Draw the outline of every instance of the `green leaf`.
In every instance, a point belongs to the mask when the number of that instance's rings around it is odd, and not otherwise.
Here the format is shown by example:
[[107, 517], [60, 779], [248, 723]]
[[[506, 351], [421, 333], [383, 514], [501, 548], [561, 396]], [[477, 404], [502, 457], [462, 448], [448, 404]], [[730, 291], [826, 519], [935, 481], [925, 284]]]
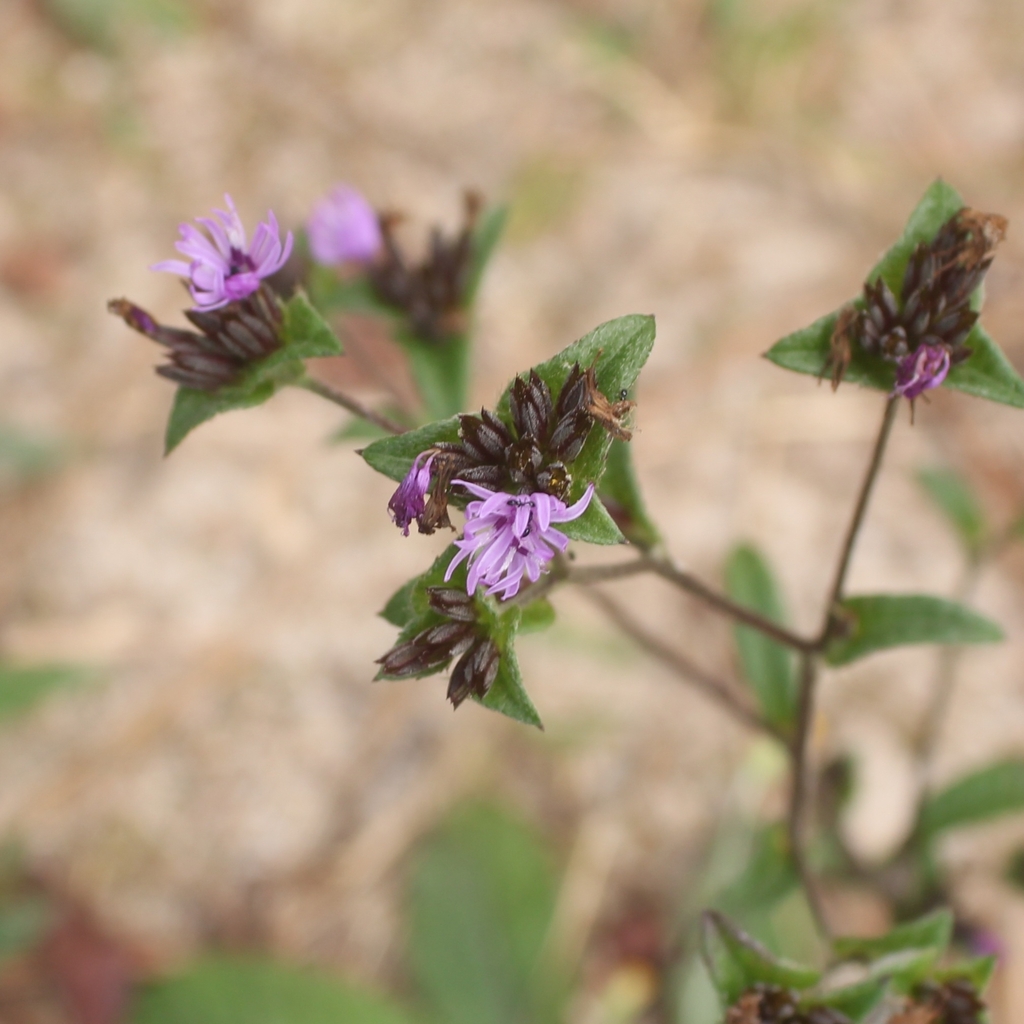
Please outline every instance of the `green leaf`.
[[972, 351], [972, 355], [966, 360], [951, 369], [943, 385], [977, 397], [1019, 408], [1024, 408], [1024, 382], [997, 344], [980, 324], [976, 324], [965, 343]]
[[410, 368], [429, 419], [436, 420], [451, 416], [465, 410], [469, 377], [470, 337], [464, 332], [437, 341], [424, 340], [403, 329], [396, 334], [408, 356]]
[[998, 962], [998, 958], [993, 955], [971, 958], [935, 972], [934, 976], [937, 981], [942, 982], [964, 979], [971, 983], [978, 993], [983, 993], [990, 982]]
[[522, 616], [519, 626], [519, 634], [544, 631], [554, 624], [556, 616], [555, 608], [548, 599], [542, 597], [532, 601], [522, 608]]
[[[744, 677], [755, 693], [766, 718], [773, 724], [784, 729], [792, 727], [797, 717], [797, 685], [790, 651], [749, 627], [738, 626], [734, 631]], [[733, 549], [726, 564], [726, 585], [729, 595], [737, 602], [780, 624], [785, 623], [785, 615], [778, 589], [768, 564], [759, 551], [750, 545], [740, 545]]]
[[922, 808], [920, 829], [927, 836], [933, 836], [942, 831], [983, 821], [1005, 814], [1024, 810], [1024, 760], [1009, 760], [986, 767], [963, 777], [939, 793], [927, 799]]
[[281, 333], [282, 347], [249, 367], [238, 383], [210, 392], [183, 387], [178, 387], [168, 424], [165, 439], [165, 454], [169, 454], [193, 429], [217, 415], [232, 410], [253, 407], [264, 403], [283, 386], [299, 383], [304, 373], [303, 360], [310, 358], [340, 355], [342, 350], [340, 343], [329, 327], [300, 290], [284, 305]]
[[701, 944], [703, 957], [724, 1006], [730, 1006], [748, 989], [760, 982], [801, 990], [809, 988], [818, 982], [821, 975], [819, 971], [776, 957], [768, 950], [742, 931], [722, 914], [715, 911], [705, 911], [702, 917]]
[[662, 541], [658, 531], [648, 514], [640, 490], [633, 464], [630, 444], [618, 439], [613, 439], [609, 450], [605, 471], [601, 479], [599, 494], [607, 510], [627, 540], [644, 551], [650, 551]]
[[987, 531], [984, 517], [974, 493], [965, 479], [950, 469], [921, 469], [916, 476], [919, 482], [957, 531], [969, 553], [977, 554], [983, 544]]
[[[978, 323], [965, 343], [973, 355], [950, 371], [943, 385], [975, 396], [1024, 409], [1024, 382], [986, 331]], [[866, 280], [873, 281], [881, 275], [894, 293], [899, 296], [906, 266], [913, 249], [919, 242], [930, 241], [944, 223], [964, 205], [957, 192], [940, 179], [931, 185], [911, 215], [901, 237], [872, 270]], [[812, 324], [781, 339], [764, 356], [782, 368], [821, 377], [828, 358], [831, 337], [839, 313], [838, 309]], [[891, 392], [895, 377], [895, 366], [878, 357], [866, 355], [856, 344], [844, 381]], [[975, 309], [982, 307], [980, 288], [974, 300]], [[862, 301], [859, 297], [854, 302], [859, 306]]]
[[11, 719], [26, 713], [52, 694], [80, 684], [91, 675], [89, 671], [80, 667], [61, 665], [22, 667], [0, 665], [0, 721]]
[[615, 521], [604, 506], [599, 497], [595, 494], [583, 514], [577, 519], [558, 524], [558, 528], [571, 540], [601, 545], [623, 544], [627, 542]]
[[416, 614], [413, 604], [413, 593], [421, 577], [414, 577], [393, 594], [379, 614], [383, 618], [392, 625], [401, 628], [407, 625]]
[[482, 699], [473, 694], [473, 699], [484, 706], [525, 724], [535, 726], [543, 730], [541, 719], [526, 691], [522, 680], [514, 648], [514, 639], [520, 624], [522, 612], [519, 607], [513, 607], [499, 613], [489, 631], [501, 653], [498, 672], [492, 687]]
[[952, 601], [924, 595], [875, 595], [848, 598], [840, 604], [836, 614], [847, 622], [848, 634], [832, 641], [825, 652], [825, 661], [834, 666], [843, 665], [879, 650], [902, 645], [930, 643], [939, 644], [965, 644], [998, 642], [1004, 638], [1003, 632], [997, 624]]
[[886, 979], [895, 990], [901, 993], [907, 993], [931, 975], [939, 953], [933, 946], [926, 948], [909, 948], [887, 954], [869, 964], [869, 979]]
[[565, 985], [545, 985], [551, 967], [542, 959], [557, 895], [555, 875], [546, 849], [529, 829], [497, 809], [479, 806], [463, 809], [418, 853], [412, 876], [410, 956], [413, 972], [436, 1020], [445, 1024], [554, 1024]]
[[807, 999], [806, 1008], [822, 1006], [831, 1008], [845, 1015], [855, 1024], [860, 1024], [879, 1004], [885, 996], [888, 986], [888, 980], [884, 978], [866, 980], [826, 992]]
[[779, 823], [760, 828], [754, 837], [748, 861], [742, 872], [713, 901], [715, 908], [735, 919], [745, 917], [751, 913], [769, 909], [786, 897], [798, 887], [799, 881], [790, 856], [788, 839], [785, 826]]
[[369, 445], [359, 453], [372, 468], [393, 480], [400, 482], [408, 472], [417, 455], [441, 442], [457, 443], [459, 439], [459, 418], [454, 416], [399, 435], [386, 437]]
[[508, 208], [505, 204], [486, 209], [480, 218], [474, 232], [471, 267], [468, 277], [465, 295], [465, 306], [470, 306], [475, 300], [483, 274], [504, 231], [507, 222]]
[[413, 1018], [389, 1000], [354, 987], [319, 972], [286, 967], [266, 960], [231, 957], [210, 957], [181, 974], [142, 989], [137, 996], [132, 1024], [302, 1024], [338, 1024], [349, 1021], [360, 1024], [411, 1024]]
[[947, 909], [939, 909], [913, 921], [901, 924], [882, 936], [870, 938], [852, 937], [841, 937], [834, 940], [833, 947], [837, 957], [869, 960], [910, 949], [932, 949], [936, 954], [943, 953], [951, 940], [954, 921], [953, 913]]

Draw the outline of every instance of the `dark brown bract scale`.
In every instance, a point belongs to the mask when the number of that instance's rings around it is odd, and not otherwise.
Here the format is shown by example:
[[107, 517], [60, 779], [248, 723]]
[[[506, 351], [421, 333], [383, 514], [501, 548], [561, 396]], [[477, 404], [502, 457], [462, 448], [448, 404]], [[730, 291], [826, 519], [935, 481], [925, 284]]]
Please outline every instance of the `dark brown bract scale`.
[[971, 297], [983, 280], [993, 260], [996, 247], [1004, 239], [1007, 225], [1005, 217], [964, 208], [947, 220], [932, 241], [918, 243], [908, 261], [898, 299], [882, 278], [864, 284], [862, 308], [847, 307], [841, 312], [831, 338], [830, 355], [822, 374], [831, 372], [834, 389], [842, 379], [851, 358], [851, 342], [856, 341], [865, 352], [898, 364], [924, 345], [944, 349], [949, 355], [948, 365], [954, 366], [968, 358], [972, 351], [964, 344], [979, 316], [970, 306]]
[[236, 383], [248, 367], [281, 347], [280, 332], [282, 313], [278, 300], [266, 285], [261, 285], [257, 291], [246, 298], [211, 311], [188, 310], [185, 315], [198, 331], [160, 325], [149, 313], [125, 299], [110, 300], [108, 310], [123, 319], [129, 326], [168, 349], [169, 363], [157, 367], [156, 372], [182, 386], [204, 391], [213, 391]]
[[743, 994], [727, 1012], [725, 1024], [850, 1024], [849, 1018], [831, 1007], [819, 1006], [801, 1007], [798, 993], [775, 985], [758, 984]]
[[593, 368], [584, 371], [575, 363], [555, 402], [545, 381], [534, 371], [513, 381], [509, 395], [510, 427], [489, 410], [460, 417], [460, 443], [441, 443], [436, 448], [449, 462], [453, 477], [495, 490], [516, 493], [544, 492], [564, 500], [573, 481], [568, 467], [578, 457], [596, 421], [615, 436], [629, 438], [621, 422], [633, 403], [623, 402], [610, 403], [598, 390]]
[[933, 1012], [935, 1024], [981, 1024], [986, 1005], [971, 982], [965, 978], [958, 978], [939, 984], [930, 982], [921, 985], [914, 992], [913, 1005]]
[[473, 233], [481, 207], [481, 197], [473, 191], [465, 194], [465, 217], [462, 229], [454, 238], [446, 238], [437, 227], [431, 232], [429, 253], [421, 263], [413, 265], [408, 262], [395, 239], [394, 230], [402, 218], [397, 215], [381, 215], [380, 222], [383, 245], [382, 254], [367, 270], [369, 279], [378, 296], [386, 303], [403, 311], [408, 318], [413, 333], [426, 342], [442, 342], [465, 328], [465, 303], [473, 256]]
[[459, 658], [452, 672], [447, 693], [449, 699], [456, 708], [470, 696], [484, 697], [493, 685], [500, 665], [500, 653], [495, 643], [482, 630], [478, 623], [476, 606], [473, 597], [464, 590], [452, 587], [427, 587], [427, 597], [430, 608], [445, 618], [442, 622], [429, 627], [408, 640], [397, 644], [376, 662], [381, 665], [380, 676], [406, 678], [440, 670], [455, 658]]

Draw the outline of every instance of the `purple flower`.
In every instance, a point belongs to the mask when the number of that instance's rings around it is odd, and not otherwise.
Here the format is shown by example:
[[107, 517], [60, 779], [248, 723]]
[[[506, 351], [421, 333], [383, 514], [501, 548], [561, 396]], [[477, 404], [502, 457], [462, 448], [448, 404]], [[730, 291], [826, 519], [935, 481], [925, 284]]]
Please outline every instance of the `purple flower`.
[[[408, 536], [410, 523], [418, 518], [425, 512], [425, 498], [430, 485], [431, 473], [431, 466], [437, 453], [426, 451], [416, 457], [410, 469], [399, 485], [388, 504], [394, 523]], [[425, 457], [426, 461], [421, 465]]]
[[197, 218], [197, 223], [206, 228], [209, 238], [191, 224], [184, 223], [179, 226], [180, 239], [174, 247], [189, 260], [166, 260], [154, 265], [149, 269], [177, 274], [188, 279], [190, 291], [198, 310], [213, 310], [253, 294], [259, 287], [261, 279], [276, 273], [287, 260], [292, 250], [293, 236], [289, 231], [282, 246], [280, 231], [275, 215], [269, 210], [267, 220], [257, 226], [251, 245], [247, 245], [246, 232], [230, 195], [224, 194], [229, 211], [214, 210], [215, 218]]
[[454, 480], [481, 500], [468, 503], [463, 539], [454, 541], [459, 551], [448, 566], [444, 580], [449, 580], [459, 564], [469, 558], [467, 592], [473, 594], [479, 584], [484, 583], [488, 594], [499, 594], [504, 601], [512, 597], [518, 592], [524, 574], [532, 583], [537, 581], [557, 552], [565, 552], [569, 539], [550, 524], [575, 520], [584, 513], [594, 493], [594, 485], [590, 484], [582, 497], [570, 507], [554, 496], [541, 492], [525, 495], [515, 495], [499, 492], [465, 481]]
[[945, 378], [950, 368], [950, 352], [944, 345], [921, 344], [918, 348], [903, 357], [897, 365], [896, 380], [892, 393], [892, 398], [901, 396], [913, 401], [925, 391], [939, 386]]
[[377, 214], [362, 194], [347, 185], [339, 184], [316, 204], [307, 222], [307, 232], [312, 256], [319, 264], [332, 265], [348, 261], [367, 262], [373, 259], [382, 246], [382, 235]]

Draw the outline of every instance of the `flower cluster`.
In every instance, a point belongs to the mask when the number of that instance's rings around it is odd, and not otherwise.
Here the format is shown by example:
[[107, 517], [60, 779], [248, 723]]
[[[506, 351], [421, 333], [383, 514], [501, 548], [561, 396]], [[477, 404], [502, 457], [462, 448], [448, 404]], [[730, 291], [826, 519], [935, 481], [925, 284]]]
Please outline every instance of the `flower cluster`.
[[864, 284], [863, 309], [847, 308], [840, 317], [833, 334], [830, 361], [834, 388], [839, 383], [851, 358], [851, 341], [856, 341], [865, 352], [897, 364], [893, 396], [913, 400], [944, 381], [950, 369], [970, 356], [971, 350], [964, 344], [979, 316], [971, 307], [971, 296], [982, 282], [1006, 229], [1006, 218], [964, 208], [948, 220], [930, 242], [918, 244], [909, 258], [898, 301], [883, 278]]
[[228, 211], [214, 210], [214, 218], [197, 218], [197, 222], [205, 228], [209, 238], [191, 224], [183, 223], [179, 226], [180, 239], [174, 247], [189, 260], [166, 260], [151, 266], [152, 270], [172, 273], [185, 277], [198, 310], [213, 310], [253, 294], [260, 287], [260, 281], [274, 274], [283, 267], [292, 251], [293, 237], [290, 231], [282, 245], [277, 221], [273, 211], [268, 212], [268, 219], [257, 226], [251, 244], [247, 243], [246, 231], [230, 195], [224, 194]]
[[478, 626], [476, 605], [471, 595], [457, 588], [428, 587], [426, 592], [430, 609], [441, 617], [442, 621], [423, 630], [408, 640], [397, 644], [376, 662], [381, 665], [378, 678], [406, 678], [428, 674], [440, 670], [455, 658], [459, 658], [450, 678], [447, 696], [456, 709], [470, 694], [483, 698], [492, 687], [500, 666], [500, 653], [495, 642]]
[[465, 218], [462, 230], [453, 238], [447, 238], [436, 228], [432, 231], [427, 257], [418, 264], [411, 264], [403, 254], [394, 235], [394, 230], [401, 218], [397, 215], [384, 215], [379, 219], [383, 245], [381, 254], [367, 269], [369, 280], [381, 300], [405, 313], [414, 334], [424, 342], [441, 343], [465, 328], [465, 304], [474, 254], [473, 233], [481, 207], [481, 197], [470, 191], [465, 197]]
[[170, 362], [157, 368], [156, 372], [182, 386], [203, 391], [213, 391], [236, 383], [251, 364], [264, 358], [281, 346], [280, 334], [282, 311], [276, 296], [264, 285], [247, 297], [211, 311], [187, 310], [185, 315], [198, 331], [162, 326], [145, 310], [125, 299], [110, 300], [108, 310], [121, 317], [129, 326], [166, 348]]
[[725, 1024], [852, 1024], [847, 1016], [835, 1009], [823, 1005], [802, 1007], [799, 995], [793, 991], [776, 985], [758, 984], [742, 995], [739, 999], [727, 1012]]
[[338, 184], [315, 205], [307, 222], [307, 234], [311, 256], [319, 263], [328, 266], [349, 262], [364, 263], [372, 261], [382, 248], [382, 233], [377, 213], [361, 193], [348, 185]]
[[568, 522], [580, 517], [589, 505], [594, 492], [594, 483], [589, 484], [583, 496], [571, 506], [551, 495], [541, 492], [525, 495], [496, 492], [466, 481], [455, 480], [480, 500], [469, 503], [466, 510], [466, 522], [463, 539], [454, 541], [458, 551], [444, 575], [447, 582], [462, 562], [468, 559], [467, 591], [473, 594], [482, 583], [488, 595], [497, 595], [506, 600], [517, 594], [524, 576], [531, 582], [537, 581], [557, 552], [564, 552], [568, 546], [568, 537], [550, 524]]

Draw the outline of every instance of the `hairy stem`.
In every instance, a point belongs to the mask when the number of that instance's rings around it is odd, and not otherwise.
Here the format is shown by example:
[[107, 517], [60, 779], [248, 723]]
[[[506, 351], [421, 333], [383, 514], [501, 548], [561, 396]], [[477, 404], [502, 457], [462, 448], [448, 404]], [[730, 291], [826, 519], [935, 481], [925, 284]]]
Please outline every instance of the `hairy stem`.
[[299, 386], [336, 404], [357, 416], [370, 422], [391, 434], [400, 434], [405, 432], [407, 428], [386, 416], [375, 411], [358, 400], [335, 389], [320, 380], [306, 376], [298, 382]]
[[828, 940], [831, 935], [816, 883], [806, 859], [805, 847], [806, 811], [811, 787], [808, 748], [814, 713], [814, 702], [817, 673], [817, 658], [808, 652], [801, 657], [799, 698], [796, 731], [791, 743], [792, 775], [790, 798], [787, 819], [787, 828], [792, 859], [819, 932]]
[[681, 678], [724, 708], [734, 717], [748, 726], [766, 733], [784, 743], [786, 738], [769, 723], [760, 717], [728, 684], [706, 672], [683, 655], [646, 630], [631, 618], [619, 604], [598, 590], [586, 589], [585, 595], [603, 611], [612, 622], [644, 651], [671, 669]]
[[874, 484], [879, 472], [900, 400], [893, 396], [887, 400], [881, 424], [867, 472], [861, 486], [854, 512], [845, 537], [839, 562], [836, 569], [825, 612], [824, 621], [816, 646], [820, 649], [824, 647], [834, 626], [834, 608], [842, 599], [847, 574], [856, 542], [864, 519]]

